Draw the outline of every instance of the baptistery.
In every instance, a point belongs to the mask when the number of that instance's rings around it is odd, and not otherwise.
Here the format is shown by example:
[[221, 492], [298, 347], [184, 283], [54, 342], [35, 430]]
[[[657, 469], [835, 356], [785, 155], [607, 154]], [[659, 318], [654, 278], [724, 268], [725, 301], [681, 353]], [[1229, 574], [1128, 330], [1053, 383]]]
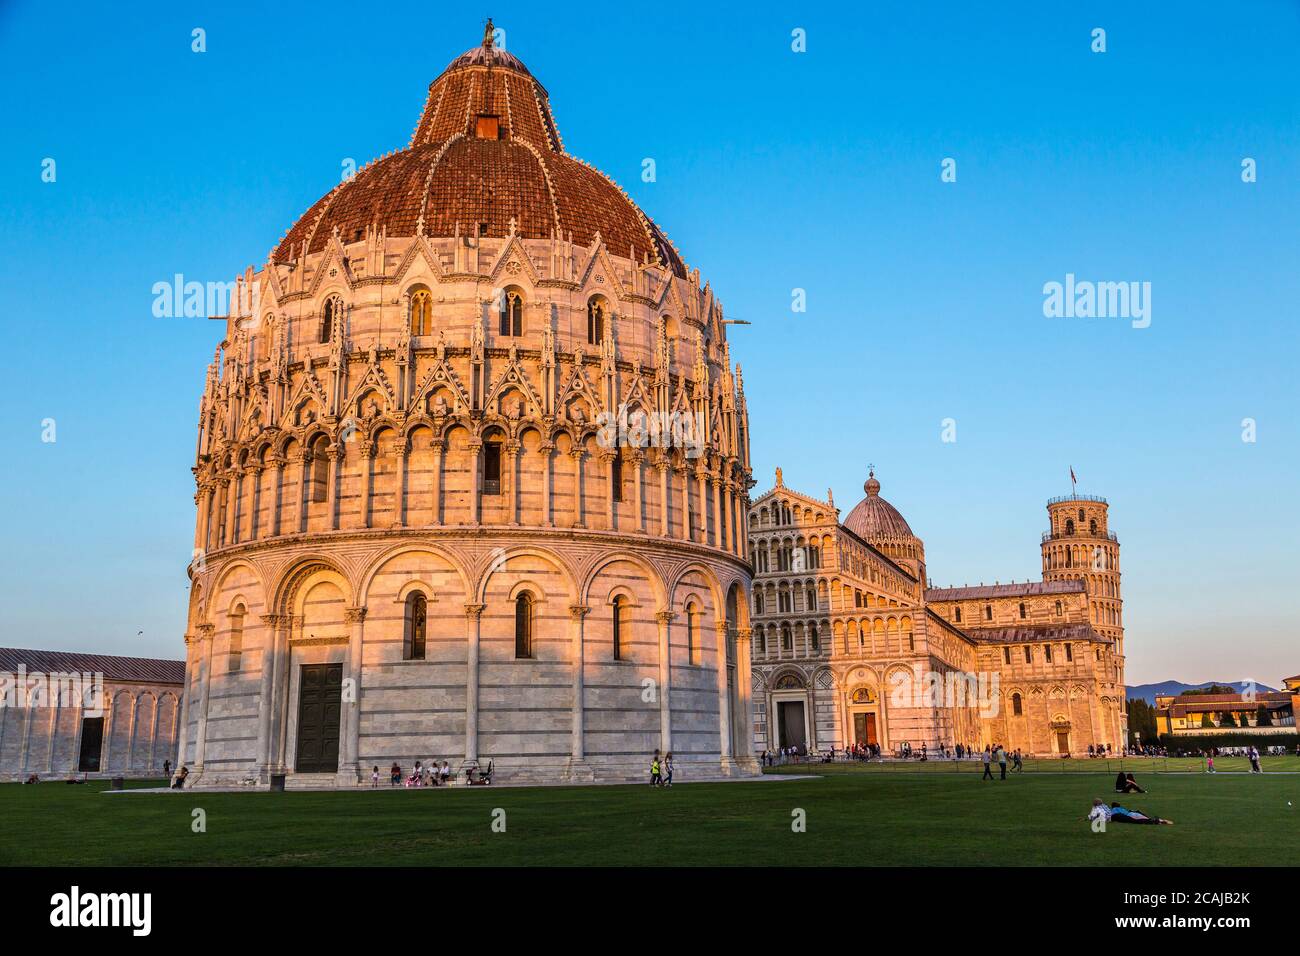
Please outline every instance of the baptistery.
[[644, 779], [654, 750], [669, 751], [686, 778], [753, 774], [747, 543], [749, 432], [740, 367], [732, 365], [721, 303], [653, 221], [607, 176], [566, 152], [544, 88], [519, 59], [494, 44], [491, 24], [481, 44], [453, 60], [431, 85], [410, 143], [348, 175], [295, 222], [259, 268], [244, 271], [202, 394], [195, 466], [197, 512], [178, 761], [194, 786], [355, 786], [379, 770], [448, 761], [456, 783], [491, 767], [496, 780], [526, 782]]

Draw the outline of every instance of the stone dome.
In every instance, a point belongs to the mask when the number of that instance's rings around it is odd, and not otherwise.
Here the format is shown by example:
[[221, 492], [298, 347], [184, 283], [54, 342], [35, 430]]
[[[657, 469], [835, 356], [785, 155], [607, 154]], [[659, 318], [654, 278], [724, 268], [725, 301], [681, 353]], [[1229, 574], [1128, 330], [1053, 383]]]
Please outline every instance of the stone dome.
[[482, 44], [455, 58], [430, 86], [424, 109], [408, 147], [372, 162], [321, 198], [297, 221], [272, 252], [273, 261], [284, 264], [322, 250], [335, 230], [344, 242], [355, 241], [372, 225], [383, 229], [388, 237], [505, 237], [513, 232], [525, 239], [559, 238], [590, 246], [598, 233], [612, 253], [666, 267], [679, 276], [686, 276], [685, 264], [666, 236], [614, 182], [598, 170], [566, 153], [544, 88], [517, 57], [492, 46], [491, 24]]
[[844, 521], [844, 526], [865, 540], [872, 542], [886, 538], [914, 537], [912, 530], [899, 511], [880, 495], [880, 484], [872, 471], [864, 487], [867, 496], [855, 506]]

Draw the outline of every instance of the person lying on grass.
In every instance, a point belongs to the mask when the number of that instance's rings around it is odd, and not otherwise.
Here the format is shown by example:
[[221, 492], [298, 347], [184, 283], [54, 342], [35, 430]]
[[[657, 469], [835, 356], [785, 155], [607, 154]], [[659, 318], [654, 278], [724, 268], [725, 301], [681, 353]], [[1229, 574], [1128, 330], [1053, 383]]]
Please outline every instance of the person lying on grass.
[[1100, 819], [1104, 821], [1120, 823], [1173, 825], [1173, 821], [1160, 818], [1153, 818], [1139, 811], [1125, 808], [1117, 803], [1112, 803], [1108, 808], [1101, 799], [1097, 798], [1093, 802], [1090, 812], [1083, 819], [1090, 822]]

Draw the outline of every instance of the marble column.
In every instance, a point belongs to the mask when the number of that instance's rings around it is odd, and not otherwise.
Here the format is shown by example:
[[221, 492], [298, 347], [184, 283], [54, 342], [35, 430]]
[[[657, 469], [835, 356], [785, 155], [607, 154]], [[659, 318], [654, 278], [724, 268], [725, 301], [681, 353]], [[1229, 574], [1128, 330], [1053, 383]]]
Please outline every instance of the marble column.
[[644, 495], [643, 476], [644, 454], [638, 450], [633, 452], [630, 458], [634, 470], [635, 480], [634, 494], [636, 518], [635, 523], [635, 530], [642, 533], [646, 531], [644, 508]]
[[570, 605], [570, 637], [574, 664], [572, 679], [572, 727], [571, 758], [574, 763], [585, 761], [584, 721], [585, 693], [584, 687], [585, 677], [585, 654], [584, 621], [591, 608], [584, 605]]
[[573, 482], [574, 492], [572, 515], [572, 526], [576, 528], [584, 527], [583, 520], [582, 495], [583, 471], [583, 458], [585, 451], [578, 445], [570, 453], [574, 466], [574, 478]]
[[257, 743], [257, 770], [259, 781], [269, 783], [269, 772], [272, 761], [271, 730], [272, 726], [271, 720], [274, 707], [274, 679], [278, 646], [285, 619], [283, 615], [266, 614], [261, 616], [263, 632], [262, 648], [260, 658], [259, 703]]
[[185, 634], [184, 639], [186, 654], [185, 682], [179, 708], [179, 729], [177, 750], [175, 756], [175, 765], [177, 770], [185, 765], [188, 740], [188, 715], [192, 695], [191, 690], [195, 664], [194, 659], [197, 648], [197, 638], [191, 634]]
[[393, 447], [397, 468], [396, 498], [393, 509], [392, 527], [404, 527], [407, 523], [407, 497], [409, 440], [402, 438], [395, 441]]
[[341, 783], [353, 785], [362, 780], [362, 769], [359, 763], [359, 739], [360, 705], [363, 659], [364, 623], [367, 611], [366, 607], [350, 607], [345, 610], [345, 619], [349, 626], [349, 653], [347, 665], [347, 678], [350, 683], [351, 701], [345, 693], [343, 704], [346, 717], [346, 731], [338, 775]]
[[659, 475], [660, 492], [659, 496], [660, 506], [660, 531], [661, 537], [666, 538], [670, 537], [670, 493], [669, 464], [662, 456], [655, 466]]
[[553, 485], [553, 466], [552, 455], [555, 446], [551, 441], [545, 441], [539, 447], [539, 451], [543, 474], [541, 523], [545, 526], [549, 527], [553, 526], [552, 489]]
[[660, 747], [665, 753], [672, 750], [671, 729], [671, 706], [670, 699], [671, 677], [671, 622], [678, 616], [670, 610], [662, 610], [655, 615], [658, 626], [659, 650], [659, 699], [661, 743]]
[[264, 472], [263, 467], [257, 466], [251, 469], [251, 475], [253, 482], [253, 488], [251, 498], [249, 540], [257, 540], [259, 533], [264, 530], [260, 527], [260, 511], [262, 494], [261, 489], [262, 476]]
[[730, 767], [733, 753], [730, 714], [730, 694], [727, 669], [728, 661], [727, 648], [728, 624], [724, 621], [720, 621], [715, 624], [715, 632], [717, 636], [717, 677], [721, 765], [724, 771]]
[[468, 445], [471, 462], [471, 505], [470, 524], [478, 526], [481, 522], [481, 498], [482, 464], [482, 450], [483, 444], [481, 440], [476, 439], [470, 441]]
[[200, 775], [204, 763], [209, 700], [211, 680], [212, 650], [214, 641], [215, 625], [209, 624], [199, 624], [197, 628], [199, 679], [200, 680], [197, 705], [197, 726], [193, 772]]
[[429, 443], [433, 453], [432, 484], [432, 512], [430, 524], [436, 526], [441, 523], [442, 506], [442, 477], [445, 447], [445, 441], [441, 439], [434, 439]]
[[374, 473], [378, 447], [378, 443], [368, 439], [361, 442], [360, 451], [360, 457], [363, 473], [363, 493], [360, 507], [361, 515], [361, 527], [369, 529], [372, 525], [371, 519], [374, 482]]
[[479, 707], [478, 692], [479, 676], [480, 634], [480, 617], [486, 605], [466, 603], [465, 608], [467, 623], [466, 717], [466, 733], [465, 754], [466, 760], [478, 760], [478, 729]]
[[274, 467], [275, 482], [271, 520], [271, 534], [278, 537], [282, 532], [282, 512], [283, 486], [287, 460], [281, 456], [275, 456], [270, 459]]
[[[752, 672], [751, 654], [752, 650], [752, 628], [738, 628], [736, 632], [736, 665], [738, 692], [738, 708], [737, 721], [741, 741], [736, 756], [746, 769], [757, 771], [753, 749], [754, 732], [753, 727]], [[810, 725], [815, 729], [815, 708], [810, 717]]]
[[511, 525], [518, 525], [518, 520], [520, 500], [519, 477], [517, 471], [521, 445], [518, 441], [506, 441], [503, 446], [505, 458], [504, 467], [506, 487], [502, 489], [504, 498], [508, 508], [507, 523]]

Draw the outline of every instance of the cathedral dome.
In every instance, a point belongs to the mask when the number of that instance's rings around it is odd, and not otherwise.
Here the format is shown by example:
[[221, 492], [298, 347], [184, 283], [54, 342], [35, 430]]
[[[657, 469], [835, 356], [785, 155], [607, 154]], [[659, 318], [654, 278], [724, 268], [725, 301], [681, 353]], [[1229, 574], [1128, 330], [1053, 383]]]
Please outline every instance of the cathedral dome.
[[854, 507], [843, 523], [850, 530], [865, 540], [872, 542], [885, 538], [914, 537], [912, 530], [899, 511], [879, 494], [880, 484], [872, 471], [864, 487], [867, 496]]
[[589, 247], [598, 234], [612, 252], [639, 261], [659, 264], [684, 277], [685, 265], [667, 237], [609, 177], [565, 152], [546, 91], [517, 57], [492, 46], [491, 23], [482, 44], [455, 58], [429, 88], [425, 106], [408, 147], [369, 164], [317, 201], [293, 226], [271, 254], [274, 262], [287, 263], [321, 250], [336, 231], [344, 243], [358, 240], [373, 225], [390, 237], [505, 237], [513, 232], [525, 239], [561, 238]]

